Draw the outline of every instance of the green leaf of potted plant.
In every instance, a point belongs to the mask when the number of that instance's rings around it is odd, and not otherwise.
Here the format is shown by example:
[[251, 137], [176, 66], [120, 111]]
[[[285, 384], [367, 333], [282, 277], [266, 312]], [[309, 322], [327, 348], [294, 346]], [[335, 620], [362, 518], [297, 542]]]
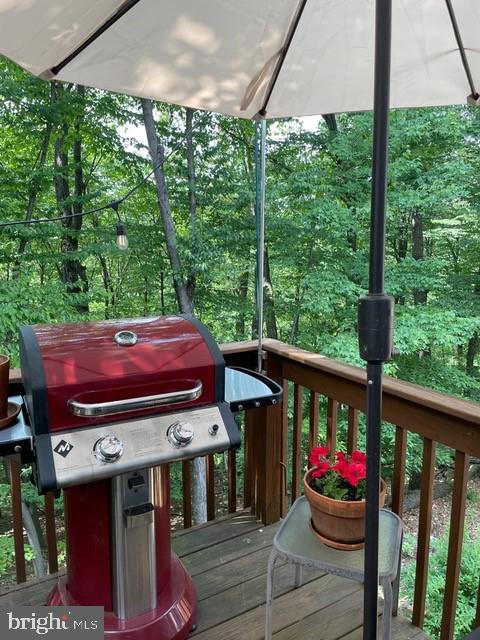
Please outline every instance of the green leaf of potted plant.
[[[355, 451], [349, 456], [338, 450], [334, 456], [329, 456], [328, 447], [320, 446], [311, 450], [309, 457], [309, 468], [304, 477], [304, 492], [311, 508], [311, 528], [322, 542], [333, 548], [351, 550], [362, 548], [364, 544], [365, 532], [365, 496], [366, 456], [364, 452]], [[384, 505], [386, 493], [386, 483], [381, 479], [380, 508]]]

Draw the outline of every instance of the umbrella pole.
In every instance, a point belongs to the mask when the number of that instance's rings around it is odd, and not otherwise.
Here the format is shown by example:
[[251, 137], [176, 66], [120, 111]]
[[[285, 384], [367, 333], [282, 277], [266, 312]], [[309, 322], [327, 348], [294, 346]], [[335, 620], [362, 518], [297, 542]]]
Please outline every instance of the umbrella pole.
[[358, 308], [358, 326], [360, 355], [367, 363], [367, 395], [366, 410], [367, 424], [366, 445], [367, 459], [364, 604], [364, 640], [373, 640], [377, 637], [378, 593], [379, 496], [380, 490], [380, 447], [382, 404], [382, 381], [383, 363], [392, 356], [394, 299], [384, 294], [385, 229], [387, 182], [390, 75], [392, 0], [376, 0], [375, 15], [375, 58], [373, 144], [369, 283], [369, 294], [360, 298]]
[[257, 242], [256, 253], [256, 269], [257, 277], [256, 288], [257, 308], [258, 326], [257, 330], [258, 336], [257, 367], [260, 373], [263, 367], [263, 334], [264, 288], [263, 289], [264, 275], [265, 231], [265, 203], [266, 181], [266, 121], [264, 120], [255, 124], [255, 175], [256, 197], [255, 207], [256, 223], [256, 238]]

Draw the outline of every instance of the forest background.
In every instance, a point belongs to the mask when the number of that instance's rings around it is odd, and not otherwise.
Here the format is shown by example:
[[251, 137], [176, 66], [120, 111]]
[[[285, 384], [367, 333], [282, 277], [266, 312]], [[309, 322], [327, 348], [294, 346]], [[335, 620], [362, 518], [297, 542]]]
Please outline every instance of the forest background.
[[[20, 324], [64, 322], [169, 314], [191, 309], [212, 331], [219, 343], [249, 339], [256, 336], [254, 127], [253, 123], [75, 86], [47, 83], [32, 77], [6, 61], [0, 60], [0, 351], [11, 354], [13, 366], [18, 365], [17, 331]], [[480, 191], [480, 110], [464, 107], [393, 110], [391, 120], [386, 289], [396, 300], [395, 344], [400, 354], [386, 366], [388, 374], [454, 395], [480, 401], [480, 283], [478, 206]], [[367, 287], [372, 115], [367, 113], [337, 115], [335, 127], [320, 118], [307, 128], [304, 120], [286, 119], [268, 126], [265, 279], [265, 335], [360, 366], [356, 333], [356, 303]], [[421, 447], [409, 442], [409, 472], [413, 485], [421, 463]], [[127, 252], [115, 245], [117, 219], [124, 221], [130, 242]], [[8, 571], [11, 551], [8, 536], [0, 536], [0, 570]], [[386, 466], [393, 434], [387, 429], [383, 433]], [[439, 463], [448, 466], [452, 453], [439, 450]], [[58, 217], [58, 221], [35, 225], [33, 219]], [[111, 202], [119, 205], [92, 213]], [[9, 220], [20, 224], [2, 227]]]

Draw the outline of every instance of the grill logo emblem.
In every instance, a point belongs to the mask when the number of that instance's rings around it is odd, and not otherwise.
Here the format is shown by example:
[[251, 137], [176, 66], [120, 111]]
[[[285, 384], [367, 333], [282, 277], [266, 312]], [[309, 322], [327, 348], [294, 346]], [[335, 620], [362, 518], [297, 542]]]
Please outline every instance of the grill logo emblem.
[[62, 439], [57, 445], [54, 449], [55, 452], [65, 458], [67, 457], [67, 456], [73, 448], [73, 445], [69, 443]]

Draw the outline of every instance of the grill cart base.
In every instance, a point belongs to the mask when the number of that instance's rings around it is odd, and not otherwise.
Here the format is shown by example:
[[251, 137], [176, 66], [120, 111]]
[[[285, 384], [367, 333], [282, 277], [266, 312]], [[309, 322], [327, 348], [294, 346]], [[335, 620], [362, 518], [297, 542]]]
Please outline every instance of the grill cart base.
[[[49, 596], [48, 604], [54, 606], [79, 606], [92, 605], [103, 606], [105, 610], [104, 625], [105, 637], [114, 640], [185, 640], [195, 623], [196, 609], [196, 592], [192, 580], [170, 546], [170, 526], [168, 497], [162, 471], [147, 468], [120, 475], [113, 478], [66, 489], [64, 493], [67, 542], [67, 575], [60, 580]], [[153, 473], [157, 474], [156, 483], [153, 482]]]
[[[196, 618], [196, 593], [192, 580], [175, 554], [172, 554], [171, 567], [171, 580], [157, 596], [157, 607], [148, 612], [126, 620], [119, 619], [111, 612], [105, 612], [104, 625], [105, 638], [109, 640], [160, 640], [185, 640], [194, 626]], [[62, 577], [50, 594], [47, 604], [51, 606], [77, 606], [82, 604], [73, 599], [67, 587], [67, 579]]]

